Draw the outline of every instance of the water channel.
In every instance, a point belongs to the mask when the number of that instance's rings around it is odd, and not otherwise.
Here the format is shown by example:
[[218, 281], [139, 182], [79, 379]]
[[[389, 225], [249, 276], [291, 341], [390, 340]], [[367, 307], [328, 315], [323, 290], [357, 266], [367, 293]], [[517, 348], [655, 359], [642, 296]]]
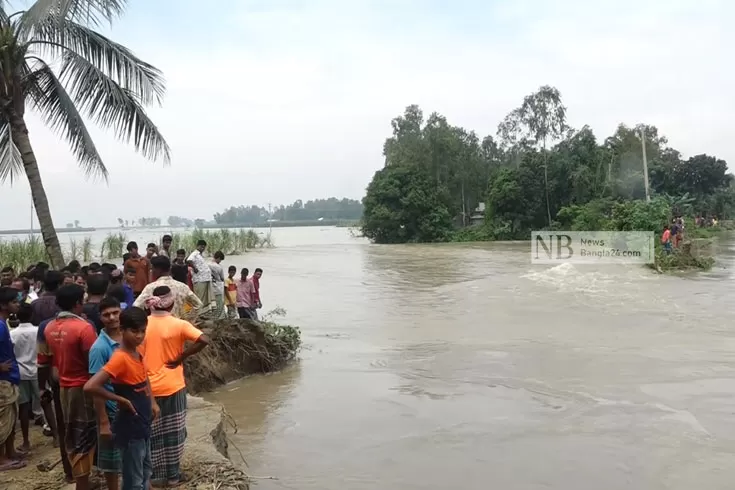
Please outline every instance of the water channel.
[[257, 481], [260, 489], [508, 489], [730, 489], [735, 478], [735, 345], [730, 318], [735, 301], [731, 290], [735, 240], [720, 239], [717, 264], [711, 273], [679, 276], [657, 275], [639, 266], [532, 266], [527, 243], [373, 246], [339, 228], [275, 229], [277, 248], [234, 258], [235, 265], [265, 268], [261, 284], [264, 308], [283, 306], [287, 311], [286, 322], [302, 327], [304, 346], [300, 361], [282, 373], [248, 378], [224, 387], [208, 397], [224, 404], [240, 426], [232, 441], [242, 450], [252, 475], [278, 478]]

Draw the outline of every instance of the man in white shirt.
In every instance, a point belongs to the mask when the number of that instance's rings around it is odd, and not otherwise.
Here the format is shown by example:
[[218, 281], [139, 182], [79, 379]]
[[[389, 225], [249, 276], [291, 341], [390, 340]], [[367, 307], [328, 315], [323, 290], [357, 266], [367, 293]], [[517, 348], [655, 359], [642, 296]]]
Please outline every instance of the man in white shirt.
[[19, 393], [18, 402], [19, 416], [23, 440], [23, 445], [19, 448], [22, 453], [30, 451], [29, 431], [30, 421], [33, 415], [32, 407], [35, 402], [40, 404], [40, 394], [37, 376], [37, 339], [38, 327], [30, 323], [32, 312], [30, 304], [22, 303], [17, 315], [20, 324], [9, 332], [13, 343], [14, 352], [20, 373], [20, 382], [18, 388]]
[[212, 289], [212, 274], [210, 268], [203, 258], [202, 253], [206, 250], [207, 244], [205, 240], [199, 240], [195, 251], [190, 254], [187, 260], [187, 264], [192, 268], [192, 282], [194, 292], [201, 301], [203, 306], [200, 312], [200, 316], [206, 316], [210, 315], [214, 305], [214, 295]]
[[216, 305], [214, 315], [214, 319], [220, 319], [225, 318], [224, 297], [225, 290], [224, 286], [225, 276], [221, 263], [225, 257], [222, 251], [217, 251], [214, 255], [214, 262], [209, 263], [209, 267], [212, 275], [212, 286], [215, 303]]

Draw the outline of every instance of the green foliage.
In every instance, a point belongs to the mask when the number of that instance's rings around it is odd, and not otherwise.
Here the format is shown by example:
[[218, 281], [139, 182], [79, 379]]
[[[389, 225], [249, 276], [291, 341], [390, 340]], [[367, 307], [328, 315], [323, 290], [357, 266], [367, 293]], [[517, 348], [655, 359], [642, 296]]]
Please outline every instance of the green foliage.
[[125, 247], [126, 247], [128, 240], [126, 235], [121, 232], [116, 233], [109, 233], [103, 241], [100, 250], [100, 259], [103, 260], [105, 259], [110, 260], [122, 258], [122, 257], [126, 251]]
[[171, 248], [174, 250], [183, 249], [189, 253], [196, 248], [196, 243], [200, 240], [205, 240], [207, 243], [207, 250], [211, 254], [217, 251], [221, 251], [226, 255], [237, 255], [245, 252], [250, 249], [261, 248], [265, 247], [268, 248], [275, 246], [270, 232], [261, 236], [253, 229], [247, 230], [243, 229], [235, 230], [230, 229], [210, 230], [196, 228], [190, 232], [180, 233], [172, 233], [172, 244]]
[[[527, 239], [531, 231], [546, 229], [597, 230], [641, 230], [659, 233], [672, 216], [717, 216], [723, 223], [735, 217], [735, 180], [727, 171], [727, 162], [708, 155], [698, 155], [684, 160], [655, 126], [640, 124], [633, 126], [619, 125], [614, 134], [600, 142], [588, 126], [574, 131], [566, 126], [566, 110], [557, 89], [547, 86], [524, 98], [522, 105], [503, 119], [498, 128], [498, 143], [489, 136], [479, 141], [473, 132], [449, 124], [443, 116], [433, 112], [425, 122], [422, 110], [414, 105], [392, 121], [393, 134], [384, 144], [385, 168], [377, 172], [367, 190], [362, 232], [370, 239], [383, 243], [450, 240], [454, 241]], [[651, 203], [647, 203], [643, 171], [643, 145], [644, 141], [649, 171]], [[482, 202], [485, 206], [483, 225], [477, 226], [480, 217], [473, 211]], [[695, 237], [701, 231], [688, 227]]]
[[93, 251], [92, 249], [93, 245], [90, 237], [85, 237], [80, 241], [74, 238], [70, 239], [65, 259], [67, 263], [73, 260], [90, 263]]
[[307, 201], [298, 200], [287, 206], [282, 205], [270, 210], [256, 205], [231, 207], [222, 212], [214, 214], [214, 219], [217, 224], [230, 224], [254, 226], [261, 226], [266, 225], [268, 219], [283, 221], [312, 221], [321, 219], [329, 221], [334, 220], [358, 220], [362, 217], [363, 208], [360, 201], [345, 198], [339, 199], [332, 197], [327, 199], [319, 199]]
[[368, 187], [364, 202], [364, 211], [362, 231], [363, 235], [379, 243], [430, 242], [446, 240], [451, 228], [451, 223], [446, 191], [438, 190], [428, 175], [418, 169], [397, 165], [379, 170]]
[[82, 262], [86, 263], [90, 263], [92, 261], [93, 249], [93, 245], [91, 237], [85, 237], [82, 241], [81, 248]]
[[67, 263], [74, 260], [80, 260], [80, 251], [78, 241], [72, 238], [69, 243], [68, 252], [65, 259]]
[[488, 227], [480, 225], [458, 229], [451, 233], [449, 237], [449, 241], [454, 242], [474, 242], [495, 240], [496, 238]]
[[[270, 233], [262, 235], [253, 230], [232, 230], [228, 229], [216, 230], [204, 230], [196, 229], [189, 233], [172, 233], [173, 238], [172, 249], [184, 248], [188, 252], [194, 250], [197, 241], [202, 238], [208, 242], [208, 250], [211, 255], [217, 250], [221, 250], [227, 255], [236, 255], [252, 249], [273, 247], [274, 243]], [[38, 235], [32, 235], [24, 239], [14, 239], [0, 242], [0, 266], [10, 265], [19, 270], [24, 270], [28, 265], [42, 261], [48, 261], [48, 255], [42, 240]], [[128, 241], [126, 233], [118, 232], [108, 234], [100, 245], [98, 258], [100, 262], [120, 259], [124, 255]], [[90, 236], [79, 240], [71, 238], [64, 258], [67, 263], [73, 260], [77, 260], [84, 264], [92, 262], [95, 255], [95, 246]]]
[[708, 270], [714, 265], [714, 259], [708, 255], [700, 256], [683, 249], [676, 249], [671, 253], [666, 253], [658, 242], [655, 249], [655, 264], [649, 264], [649, 266], [660, 272], [674, 272], [692, 270]]
[[24, 239], [16, 239], [0, 241], [0, 266], [11, 266], [17, 271], [24, 271], [28, 265], [43, 261], [48, 262], [48, 254], [41, 238], [36, 235], [31, 235]]
[[595, 230], [604, 231], [658, 231], [663, 229], [663, 226], [670, 222], [672, 217], [670, 203], [666, 198], [658, 197], [648, 203], [644, 200], [616, 201], [610, 198], [598, 199], [582, 205], [572, 205], [561, 209], [557, 216], [559, 227], [573, 231]]

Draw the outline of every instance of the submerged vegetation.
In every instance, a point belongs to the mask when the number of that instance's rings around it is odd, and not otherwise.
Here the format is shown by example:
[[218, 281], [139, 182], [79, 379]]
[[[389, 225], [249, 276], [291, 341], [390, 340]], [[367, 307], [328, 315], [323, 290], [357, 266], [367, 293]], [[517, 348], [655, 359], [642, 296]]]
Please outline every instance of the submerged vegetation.
[[[236, 255], [258, 248], [270, 248], [275, 245], [270, 232], [262, 236], [253, 230], [240, 229], [204, 230], [196, 229], [190, 232], [173, 234], [172, 249], [184, 248], [188, 253], [194, 250], [199, 239], [207, 240], [209, 254], [221, 249], [227, 255]], [[91, 237], [71, 238], [62, 248], [65, 263], [76, 260], [86, 264], [96, 260], [101, 262], [120, 259], [126, 251], [127, 243], [132, 239], [122, 232], [108, 234], [98, 245], [94, 243]], [[49, 257], [40, 235], [31, 235], [24, 238], [15, 238], [7, 240], [0, 240], [0, 266], [11, 266], [18, 270], [24, 270], [28, 265], [42, 261], [49, 262]], [[145, 243], [140, 242], [139, 246], [144, 247]]]

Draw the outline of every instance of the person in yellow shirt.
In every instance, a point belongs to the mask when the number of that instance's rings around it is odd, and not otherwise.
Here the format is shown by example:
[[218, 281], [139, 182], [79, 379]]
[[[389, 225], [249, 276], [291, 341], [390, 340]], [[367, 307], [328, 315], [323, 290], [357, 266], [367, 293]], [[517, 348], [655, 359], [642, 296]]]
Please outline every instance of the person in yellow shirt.
[[227, 308], [227, 312], [228, 318], [234, 319], [238, 318], [236, 298], [237, 292], [237, 282], [235, 278], [237, 270], [235, 266], [230, 266], [228, 269], [228, 276], [225, 280], [225, 304]]

